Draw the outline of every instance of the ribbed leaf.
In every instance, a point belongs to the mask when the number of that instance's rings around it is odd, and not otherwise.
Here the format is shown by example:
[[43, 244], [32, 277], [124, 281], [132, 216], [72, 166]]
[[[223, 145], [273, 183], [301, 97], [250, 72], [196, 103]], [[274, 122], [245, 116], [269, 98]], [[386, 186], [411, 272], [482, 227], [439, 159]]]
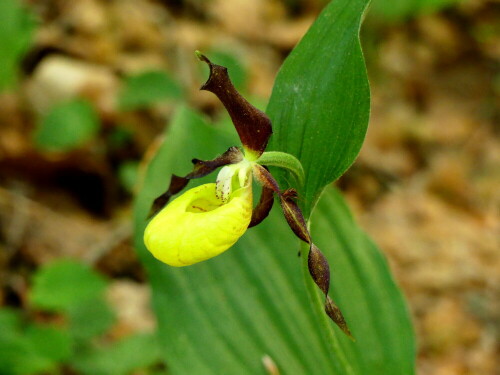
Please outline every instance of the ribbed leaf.
[[385, 259], [371, 239], [356, 225], [348, 208], [339, 192], [332, 188], [327, 188], [312, 217], [312, 237], [330, 261], [331, 273], [331, 294], [342, 308], [356, 339], [354, 343], [342, 335], [337, 335], [349, 361], [355, 370], [354, 374], [413, 374], [415, 362], [415, 341], [411, 322], [407, 308], [401, 293], [395, 285]]
[[363, 142], [368, 122], [370, 97], [367, 77], [358, 35], [363, 14], [370, 0], [335, 0], [328, 5], [300, 42], [286, 59], [276, 79], [271, 98], [266, 112], [272, 120], [274, 133], [268, 150], [284, 151], [297, 157], [304, 167], [306, 184], [299, 192], [301, 199], [300, 204], [307, 219], [324, 187], [339, 177], [354, 161]]
[[353, 343], [339, 333], [329, 337], [330, 329], [325, 329], [323, 316], [314, 311], [304, 284], [301, 269], [301, 259], [297, 256], [298, 244], [277, 206], [263, 224], [249, 230], [232, 249], [220, 256], [192, 266], [180, 268], [169, 267], [155, 260], [145, 248], [142, 239], [147, 213], [154, 198], [166, 188], [171, 173], [181, 174], [190, 169], [189, 160], [193, 157], [210, 159], [229, 147], [232, 141], [206, 125], [200, 117], [183, 108], [173, 121], [163, 143], [145, 172], [144, 185], [135, 203], [135, 244], [149, 274], [153, 292], [154, 307], [158, 318], [164, 356], [171, 374], [210, 375], [250, 375], [267, 374], [262, 362], [263, 356], [269, 356], [277, 365], [282, 375], [348, 374], [401, 375], [413, 374], [414, 351], [412, 331], [402, 298], [391, 277], [385, 261], [375, 247], [355, 225], [340, 196], [330, 189], [313, 219], [318, 230], [313, 233], [315, 240], [332, 262], [333, 293], [344, 312], [358, 341]]

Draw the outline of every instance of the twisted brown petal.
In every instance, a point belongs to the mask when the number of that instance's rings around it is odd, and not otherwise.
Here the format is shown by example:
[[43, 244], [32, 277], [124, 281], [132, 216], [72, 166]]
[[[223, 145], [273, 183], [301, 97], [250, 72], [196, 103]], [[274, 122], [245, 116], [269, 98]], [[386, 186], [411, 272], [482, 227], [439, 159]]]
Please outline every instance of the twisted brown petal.
[[337, 325], [348, 337], [354, 340], [354, 338], [350, 331], [341, 311], [338, 307], [328, 295], [326, 295], [325, 308], [326, 313]]
[[172, 176], [169, 186], [165, 193], [156, 198], [153, 203], [148, 216], [150, 218], [160, 211], [168, 202], [171, 196], [176, 194], [186, 187], [189, 181], [189, 180], [203, 177], [209, 174], [219, 167], [230, 164], [234, 164], [243, 160], [243, 156], [240, 150], [236, 147], [230, 147], [225, 153], [212, 160], [205, 161], [197, 159], [193, 159], [192, 161], [194, 165], [193, 171], [188, 174], [184, 177], [173, 175]]
[[330, 283], [330, 270], [328, 262], [326, 258], [316, 245], [313, 244], [305, 219], [299, 207], [296, 202], [298, 195], [296, 189], [288, 189], [283, 192], [280, 192], [278, 183], [266, 168], [257, 164], [252, 171], [257, 181], [261, 183], [265, 189], [275, 193], [279, 196], [281, 205], [287, 222], [295, 235], [310, 246], [308, 256], [308, 270], [314, 282], [318, 286], [325, 296], [325, 312], [339, 327], [343, 332], [351, 338], [353, 338], [341, 311], [338, 307], [328, 295]]
[[341, 311], [328, 294], [330, 283], [330, 270], [328, 262], [326, 258], [314, 243], [310, 243], [310, 248], [308, 256], [308, 266], [309, 272], [313, 280], [323, 293], [325, 296], [325, 312], [338, 326], [346, 335], [353, 339], [353, 337], [349, 329]]
[[310, 249], [308, 256], [308, 268], [312, 278], [325, 295], [328, 293], [330, 282], [330, 273], [329, 266], [328, 262], [322, 252], [318, 249], [316, 245], [311, 244]]
[[201, 88], [201, 90], [206, 90], [215, 94], [223, 104], [228, 112], [237, 131], [241, 141], [244, 147], [254, 152], [256, 157], [260, 156], [264, 151], [272, 132], [271, 121], [265, 113], [257, 109], [239, 94], [233, 85], [229, 77], [226, 67], [214, 64], [204, 55], [198, 53], [198, 58], [208, 64], [210, 69], [210, 75], [207, 81]]
[[277, 182], [268, 170], [267, 168], [256, 163], [253, 168], [253, 174], [256, 179], [262, 186], [266, 187], [271, 190], [279, 196], [281, 195], [279, 188], [279, 186]]
[[264, 186], [263, 185], [261, 196], [259, 201], [257, 205], [254, 209], [252, 213], [252, 217], [248, 229], [259, 224], [268, 216], [272, 208], [274, 201], [274, 191]]
[[328, 261], [321, 251], [317, 247], [317, 246], [311, 243], [310, 250], [308, 256], [308, 268], [310, 274], [317, 286], [321, 289], [325, 296], [325, 311], [330, 318], [336, 323], [343, 332], [351, 338], [353, 338], [341, 311], [338, 307], [328, 295], [330, 280], [330, 271]]
[[353, 337], [349, 329], [341, 311], [328, 294], [330, 283], [330, 270], [328, 262], [326, 258], [316, 245], [312, 241], [306, 222], [300, 209], [296, 202], [298, 195], [296, 189], [288, 189], [283, 192], [279, 191], [279, 186], [275, 179], [265, 167], [256, 164], [253, 169], [253, 173], [255, 177], [263, 186], [263, 194], [266, 189], [272, 200], [273, 192], [279, 196], [281, 205], [287, 222], [295, 235], [310, 246], [308, 256], [308, 270], [313, 280], [325, 296], [325, 312], [340, 329], [353, 340]]
[[284, 214], [286, 220], [290, 227], [297, 237], [298, 237], [303, 241], [311, 245], [311, 237], [307, 228], [307, 225], [302, 213], [295, 200], [297, 196], [297, 192], [293, 189], [288, 189], [280, 195], [280, 201]]

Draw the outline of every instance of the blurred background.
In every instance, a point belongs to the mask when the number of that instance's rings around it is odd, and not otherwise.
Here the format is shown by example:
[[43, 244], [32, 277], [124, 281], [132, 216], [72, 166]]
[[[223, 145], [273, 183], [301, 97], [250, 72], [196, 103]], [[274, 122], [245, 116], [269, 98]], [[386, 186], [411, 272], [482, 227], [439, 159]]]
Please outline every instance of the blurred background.
[[[62, 373], [67, 374], [168, 374], [158, 351], [146, 277], [132, 247], [131, 207], [140, 161], [161, 134], [178, 106], [187, 105], [218, 121], [226, 116], [214, 95], [197, 90], [207, 77], [206, 67], [195, 59], [194, 50], [199, 49], [217, 63], [227, 66], [237, 88], [254, 104], [264, 109], [280, 65], [325, 5], [326, 0], [25, 0], [1, 0], [0, 13], [0, 374]], [[499, 137], [500, 51], [500, 2], [493, 0], [374, 0], [361, 34], [372, 91], [372, 116], [366, 140], [357, 162], [337, 183], [347, 197], [358, 221], [380, 246], [408, 300], [418, 336], [418, 374], [423, 375], [500, 375], [500, 141]]]

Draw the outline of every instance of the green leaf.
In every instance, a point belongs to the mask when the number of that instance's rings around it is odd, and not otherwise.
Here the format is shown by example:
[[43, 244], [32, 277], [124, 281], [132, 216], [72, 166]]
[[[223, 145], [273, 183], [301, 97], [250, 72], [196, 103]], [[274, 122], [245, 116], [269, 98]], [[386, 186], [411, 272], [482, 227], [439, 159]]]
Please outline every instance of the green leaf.
[[110, 307], [102, 297], [98, 298], [92, 298], [81, 301], [68, 307], [67, 312], [69, 320], [69, 331], [74, 339], [78, 341], [84, 341], [105, 333], [112, 325], [115, 321], [115, 315]]
[[29, 340], [35, 352], [42, 357], [52, 361], [54, 364], [68, 360], [72, 354], [72, 341], [67, 331], [65, 331], [51, 327], [45, 327], [37, 325], [33, 325], [28, 328], [24, 335], [27, 340]]
[[36, 145], [43, 150], [52, 151], [68, 151], [82, 145], [91, 139], [97, 134], [100, 125], [98, 116], [95, 110], [90, 103], [82, 99], [73, 99], [56, 105], [47, 115], [42, 118], [34, 136]]
[[[0, 373], [3, 375], [21, 375], [39, 373], [47, 373], [55, 369], [60, 361], [64, 361], [68, 359], [72, 352], [72, 343], [67, 332], [61, 330], [53, 327], [34, 325], [29, 326], [25, 329], [20, 326], [20, 322], [13, 322], [12, 319], [12, 313], [6, 320], [6, 315], [2, 313], [1, 321], [8, 326], [1, 326], [0, 345]], [[16, 326], [11, 326], [12, 322]]]
[[0, 91], [11, 86], [16, 81], [17, 75], [17, 67], [22, 56], [30, 45], [35, 27], [35, 23], [33, 15], [27, 11], [20, 1], [12, 0], [2, 0], [0, 3], [0, 21], [1, 25], [0, 30]]
[[43, 372], [52, 369], [54, 365], [53, 361], [42, 356], [34, 350], [32, 345], [26, 338], [19, 334], [13, 337], [5, 337], [0, 334], [0, 373], [3, 375], [23, 375]]
[[9, 334], [18, 330], [21, 324], [21, 320], [19, 314], [16, 310], [4, 307], [0, 309], [0, 332], [5, 335]]
[[306, 174], [306, 183], [303, 189], [299, 189], [300, 204], [307, 219], [325, 186], [338, 178], [354, 161], [363, 142], [368, 122], [370, 98], [368, 82], [359, 40], [359, 31], [362, 17], [369, 0], [335, 0], [328, 5], [300, 42], [286, 59], [276, 79], [271, 98], [266, 112], [272, 120], [274, 133], [268, 150], [283, 151], [296, 156], [301, 162]]
[[130, 110], [147, 107], [159, 101], [169, 98], [182, 98], [182, 91], [178, 83], [166, 73], [162, 71], [147, 71], [135, 75], [129, 76], [125, 82], [125, 86], [118, 99], [121, 110]]
[[121, 164], [118, 169], [118, 177], [123, 187], [129, 192], [133, 192], [137, 181], [139, 164], [136, 160], [132, 161], [127, 161]]
[[200, 117], [183, 108], [170, 126], [166, 139], [147, 168], [143, 186], [134, 206], [135, 246], [148, 272], [153, 290], [153, 302], [159, 323], [159, 335], [170, 374], [216, 375], [223, 374], [267, 374], [262, 364], [263, 356], [270, 356], [282, 374], [304, 375], [327, 374], [350, 375], [412, 375], [414, 362], [414, 340], [408, 315], [401, 294], [391, 278], [387, 264], [376, 248], [354, 223], [340, 196], [330, 189], [314, 217], [314, 223], [321, 231], [314, 233], [316, 241], [332, 264], [333, 295], [344, 312], [358, 342], [352, 343], [331, 323], [325, 328], [324, 316], [313, 309], [301, 275], [301, 259], [297, 257], [298, 243], [277, 207], [259, 227], [250, 229], [229, 251], [213, 259], [189, 267], [175, 268], [160, 263], [145, 249], [142, 237], [146, 223], [145, 218], [154, 198], [165, 190], [170, 173], [183, 174], [190, 169], [189, 160], [193, 157], [210, 158], [227, 149], [226, 134], [221, 138], [216, 130], [205, 125]]
[[149, 334], [138, 334], [126, 338], [107, 347], [98, 348], [85, 356], [78, 358], [72, 365], [83, 374], [96, 375], [121, 375], [130, 374], [134, 370], [146, 368], [155, 364], [161, 360], [158, 343], [156, 336]]
[[102, 277], [85, 265], [76, 261], [66, 260], [59, 260], [44, 267], [35, 274], [31, 294], [31, 303], [36, 307], [43, 309], [58, 311], [66, 311], [78, 305], [83, 302], [101, 297], [106, 285], [106, 283]]

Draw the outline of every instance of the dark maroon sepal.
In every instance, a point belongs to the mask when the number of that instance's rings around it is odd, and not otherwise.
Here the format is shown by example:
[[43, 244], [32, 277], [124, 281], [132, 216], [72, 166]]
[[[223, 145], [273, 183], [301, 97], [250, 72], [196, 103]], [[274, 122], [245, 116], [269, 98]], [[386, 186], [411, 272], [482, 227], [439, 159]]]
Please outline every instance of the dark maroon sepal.
[[[309, 245], [308, 260], [308, 269], [312, 279], [325, 296], [325, 312], [332, 321], [348, 336], [352, 339], [354, 339], [349, 329], [341, 311], [328, 294], [330, 283], [330, 270], [328, 262], [326, 258], [316, 245], [313, 244], [305, 219], [299, 207], [296, 202], [298, 195], [296, 189], [288, 189], [283, 192], [280, 191], [278, 184], [267, 168], [257, 164], [253, 169], [253, 174], [258, 182], [263, 186], [263, 196], [265, 191], [271, 198], [274, 193], [279, 197], [286, 221], [296, 236]], [[252, 216], [252, 223], [255, 217]], [[261, 197], [261, 201], [265, 198]]]
[[310, 250], [308, 256], [308, 266], [309, 272], [314, 281], [326, 296], [328, 294], [330, 282], [330, 271], [328, 262], [322, 252], [318, 249], [316, 245], [311, 244]]
[[273, 206], [274, 200], [274, 191], [264, 186], [263, 185], [261, 196], [259, 201], [257, 205], [253, 210], [251, 220], [248, 229], [259, 224], [268, 216]]
[[222, 166], [230, 164], [235, 164], [243, 160], [243, 155], [237, 147], [230, 147], [225, 153], [212, 160], [205, 161], [198, 159], [193, 159], [192, 161], [194, 165], [193, 171], [183, 177], [181, 177], [173, 174], [168, 188], [165, 193], [156, 198], [153, 203], [149, 213], [147, 217], [148, 219], [157, 214], [168, 202], [171, 197], [179, 192], [187, 186], [189, 180], [203, 177], [211, 173], [216, 169]]
[[194, 168], [192, 172], [185, 176], [185, 178], [190, 179], [194, 179], [203, 177], [211, 173], [216, 169], [222, 166], [230, 164], [235, 164], [243, 160], [243, 155], [238, 148], [233, 146], [231, 147], [225, 152], [223, 154], [212, 160], [205, 161], [198, 159], [192, 159], [192, 163], [194, 164]]
[[257, 109], [239, 94], [233, 85], [228, 74], [227, 68], [219, 65], [213, 64], [206, 56], [197, 53], [199, 59], [207, 63], [210, 69], [210, 74], [208, 80], [200, 89], [209, 91], [215, 94], [223, 104], [228, 112], [237, 131], [242, 143], [245, 148], [254, 152], [258, 156], [264, 152], [272, 132], [271, 121], [265, 113]]
[[308, 266], [309, 272], [313, 280], [325, 296], [325, 312], [337, 325], [344, 333], [352, 339], [354, 339], [348, 327], [344, 317], [340, 309], [333, 301], [328, 294], [330, 285], [330, 270], [328, 262], [326, 258], [316, 245], [311, 242], [308, 257]]
[[181, 191], [189, 183], [189, 179], [172, 174], [171, 180], [167, 191], [159, 196], [154, 200], [150, 210], [148, 214], [147, 219], [151, 218], [159, 212], [169, 201], [170, 197]]
[[298, 237], [303, 241], [310, 244], [311, 242], [311, 238], [307, 226], [306, 222], [301, 211], [299, 207], [295, 201], [297, 198], [297, 193], [295, 189], [289, 189], [280, 194], [280, 201], [284, 214], [286, 220], [290, 227], [297, 237]]
[[277, 182], [270, 172], [268, 171], [267, 167], [257, 164], [255, 164], [252, 169], [253, 175], [257, 181], [264, 187], [266, 187], [271, 190], [279, 196], [281, 195], [279, 188], [279, 186]]
[[327, 294], [325, 304], [325, 312], [349, 338], [355, 341], [355, 339], [350, 331], [350, 330], [340, 309]]

